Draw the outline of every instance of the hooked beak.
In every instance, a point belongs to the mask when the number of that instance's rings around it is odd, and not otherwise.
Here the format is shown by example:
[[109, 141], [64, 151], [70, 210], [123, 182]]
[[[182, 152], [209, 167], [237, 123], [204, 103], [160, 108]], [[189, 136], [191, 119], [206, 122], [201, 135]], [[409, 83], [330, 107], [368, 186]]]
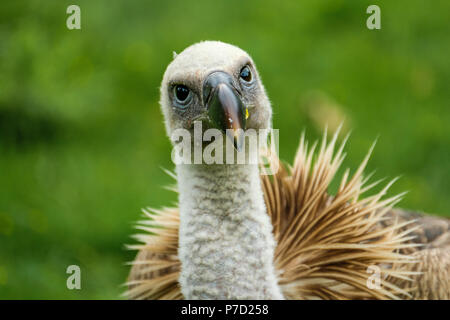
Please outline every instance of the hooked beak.
[[212, 126], [226, 133], [233, 143], [235, 148], [240, 151], [244, 142], [244, 131], [246, 128], [245, 108], [238, 92], [233, 84], [232, 77], [225, 72], [217, 71], [209, 75], [205, 80], [203, 86], [203, 100], [206, 106], [209, 120]]

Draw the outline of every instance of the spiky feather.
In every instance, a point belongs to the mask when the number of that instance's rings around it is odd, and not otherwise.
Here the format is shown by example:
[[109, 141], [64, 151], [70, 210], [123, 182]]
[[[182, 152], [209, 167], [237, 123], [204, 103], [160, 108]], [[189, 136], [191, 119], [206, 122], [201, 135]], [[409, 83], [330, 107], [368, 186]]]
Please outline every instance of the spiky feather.
[[[270, 163], [280, 166], [276, 174], [261, 176], [267, 211], [272, 220], [274, 237], [277, 242], [274, 259], [280, 286], [286, 299], [395, 299], [409, 297], [416, 289], [411, 277], [421, 274], [419, 269], [410, 266], [416, 265], [418, 260], [411, 255], [421, 243], [412, 242], [416, 228], [410, 226], [414, 220], [399, 220], [391, 208], [400, 200], [403, 194], [383, 198], [395, 179], [387, 184], [379, 193], [362, 198], [364, 193], [373, 188], [378, 182], [368, 184], [369, 176], [364, 177], [363, 172], [369, 159], [373, 146], [352, 177], [347, 169], [344, 174], [335, 195], [330, 195], [329, 188], [345, 156], [343, 152], [348, 135], [335, 152], [339, 130], [328, 143], [326, 131], [317, 153], [317, 143], [309, 148], [303, 133], [293, 167], [282, 164], [276, 155], [268, 153]], [[143, 211], [146, 219], [139, 222], [137, 228], [142, 232], [134, 237], [141, 244], [129, 245], [129, 249], [140, 250], [133, 263], [125, 296], [131, 299], [183, 299], [178, 282], [181, 264], [177, 256], [178, 244], [179, 208], [149, 209]], [[369, 276], [368, 269], [375, 265], [381, 273], [380, 288], [370, 289], [367, 283]]]

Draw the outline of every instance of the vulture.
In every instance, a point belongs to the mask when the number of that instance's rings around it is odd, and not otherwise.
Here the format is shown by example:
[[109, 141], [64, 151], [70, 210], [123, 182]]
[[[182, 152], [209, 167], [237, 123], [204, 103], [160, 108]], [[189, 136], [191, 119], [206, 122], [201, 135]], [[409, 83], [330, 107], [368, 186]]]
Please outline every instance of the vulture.
[[[339, 130], [329, 137], [326, 132], [319, 143], [309, 144], [302, 133], [293, 165], [284, 164], [270, 148], [245, 148], [247, 142], [241, 133], [252, 128], [258, 133], [271, 128], [272, 108], [252, 58], [244, 51], [236, 46], [217, 41], [204, 41], [192, 45], [174, 57], [165, 72], [160, 90], [160, 103], [167, 133], [175, 147], [180, 141], [172, 137], [180, 128], [194, 137], [195, 122], [203, 124], [202, 130], [216, 129], [236, 150], [266, 161], [264, 167], [261, 162], [227, 163], [176, 163], [174, 174], [169, 172], [177, 181], [173, 188], [178, 194], [178, 206], [159, 209], [145, 208], [143, 220], [138, 222], [137, 244], [127, 246], [138, 251], [129, 273], [125, 295], [129, 299], [415, 299], [450, 299], [450, 220], [394, 208], [404, 194], [385, 197], [393, 181], [389, 182], [378, 192], [366, 193], [381, 181], [369, 182], [371, 176], [364, 173], [372, 148], [353, 174], [347, 168], [338, 182], [336, 176], [345, 156], [344, 147], [347, 137], [338, 143]], [[263, 174], [267, 165], [276, 169], [270, 174]], [[193, 144], [209, 145], [206, 141], [199, 142], [194, 139]], [[330, 193], [332, 182], [338, 191]]]

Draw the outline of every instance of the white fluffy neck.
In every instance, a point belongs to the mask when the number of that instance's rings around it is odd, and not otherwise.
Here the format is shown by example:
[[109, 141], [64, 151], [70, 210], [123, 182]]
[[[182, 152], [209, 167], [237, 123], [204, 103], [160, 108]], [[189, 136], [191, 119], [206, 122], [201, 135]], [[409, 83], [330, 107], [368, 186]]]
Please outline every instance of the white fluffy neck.
[[180, 199], [180, 214], [179, 257], [182, 263], [180, 282], [183, 295], [187, 299], [283, 299], [274, 271], [273, 261], [275, 244], [272, 233], [272, 224], [266, 212], [260, 181], [258, 165], [178, 165], [177, 170]]

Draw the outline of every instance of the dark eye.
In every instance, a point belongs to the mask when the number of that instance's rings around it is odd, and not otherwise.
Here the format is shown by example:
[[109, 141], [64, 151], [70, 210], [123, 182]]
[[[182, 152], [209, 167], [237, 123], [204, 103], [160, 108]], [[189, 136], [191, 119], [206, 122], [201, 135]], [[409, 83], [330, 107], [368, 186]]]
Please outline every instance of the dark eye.
[[174, 88], [174, 94], [177, 100], [177, 102], [182, 103], [186, 103], [188, 99], [190, 96], [190, 91], [188, 87], [184, 85], [176, 85]]
[[240, 78], [247, 82], [250, 82], [252, 79], [252, 75], [250, 70], [248, 66], [246, 66], [242, 68], [240, 72]]

